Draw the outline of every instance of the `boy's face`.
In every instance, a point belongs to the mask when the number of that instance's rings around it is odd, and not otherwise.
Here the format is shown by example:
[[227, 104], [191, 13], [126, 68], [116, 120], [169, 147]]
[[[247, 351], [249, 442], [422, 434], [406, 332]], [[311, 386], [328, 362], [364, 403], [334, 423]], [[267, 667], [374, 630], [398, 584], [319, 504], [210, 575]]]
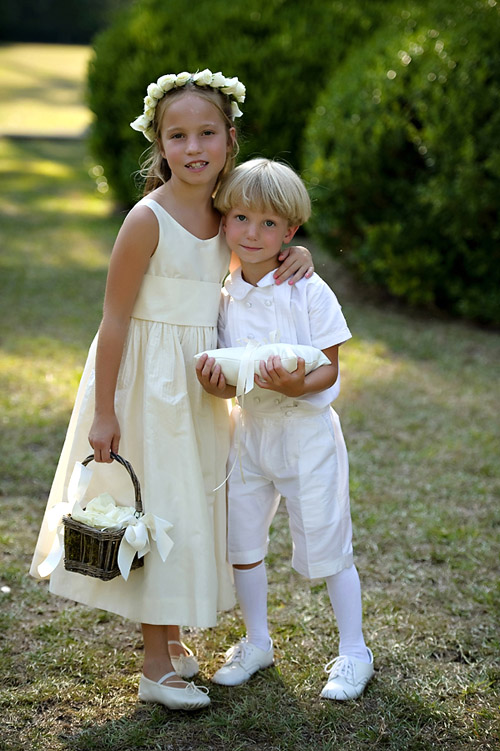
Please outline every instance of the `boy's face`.
[[290, 227], [287, 220], [270, 212], [261, 212], [243, 207], [234, 206], [222, 220], [228, 246], [240, 259], [244, 271], [246, 265], [260, 265], [264, 274], [275, 268], [277, 259], [283, 245], [291, 241], [298, 227]]

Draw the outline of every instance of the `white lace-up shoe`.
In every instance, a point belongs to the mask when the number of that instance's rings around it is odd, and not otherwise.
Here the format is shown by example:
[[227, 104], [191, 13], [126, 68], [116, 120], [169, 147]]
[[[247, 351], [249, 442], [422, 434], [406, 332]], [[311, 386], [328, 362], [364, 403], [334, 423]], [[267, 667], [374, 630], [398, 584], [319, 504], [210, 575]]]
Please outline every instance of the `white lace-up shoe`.
[[235, 686], [245, 683], [256, 672], [261, 669], [271, 666], [274, 661], [273, 645], [272, 640], [269, 650], [264, 650], [250, 643], [245, 636], [237, 645], [235, 645], [226, 652], [226, 662], [215, 674], [211, 679], [214, 683], [227, 686]]
[[338, 700], [342, 701], [357, 698], [362, 694], [368, 682], [374, 674], [373, 657], [372, 651], [368, 649], [370, 660], [369, 664], [358, 659], [342, 655], [330, 661], [325, 667], [325, 671], [329, 673], [328, 681], [321, 692], [321, 697], [324, 698]]

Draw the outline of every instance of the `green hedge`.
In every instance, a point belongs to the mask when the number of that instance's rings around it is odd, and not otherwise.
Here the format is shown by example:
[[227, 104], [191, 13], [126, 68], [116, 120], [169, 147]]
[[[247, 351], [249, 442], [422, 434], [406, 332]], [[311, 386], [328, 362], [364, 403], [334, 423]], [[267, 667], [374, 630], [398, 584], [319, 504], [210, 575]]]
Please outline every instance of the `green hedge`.
[[96, 117], [91, 141], [94, 152], [105, 168], [107, 176], [119, 199], [128, 205], [136, 200], [137, 192], [130, 175], [137, 168], [138, 158], [148, 144], [127, 124], [142, 112], [142, 102], [147, 85], [164, 73], [209, 68], [229, 76], [237, 75], [247, 86], [247, 99], [243, 107], [244, 116], [238, 123], [242, 130], [240, 159], [258, 154], [285, 159], [295, 166], [299, 166], [305, 123], [330, 72], [351, 48], [370, 36], [386, 15], [391, 2], [380, 0], [361, 2], [325, 0], [309, 0], [306, 7], [295, 0], [194, 0], [188, 4], [183, 0], [143, 0], [122, 14], [114, 25], [97, 38], [89, 75], [89, 104]]
[[329, 82], [307, 127], [306, 175], [313, 187], [314, 209], [310, 227], [322, 244], [340, 255], [366, 279], [413, 303], [426, 304], [483, 322], [500, 323], [500, 6], [493, 0], [456, 0], [452, 3], [438, 0], [427, 9], [409, 4], [395, 17], [390, 34], [385, 28], [360, 50], [355, 48]]

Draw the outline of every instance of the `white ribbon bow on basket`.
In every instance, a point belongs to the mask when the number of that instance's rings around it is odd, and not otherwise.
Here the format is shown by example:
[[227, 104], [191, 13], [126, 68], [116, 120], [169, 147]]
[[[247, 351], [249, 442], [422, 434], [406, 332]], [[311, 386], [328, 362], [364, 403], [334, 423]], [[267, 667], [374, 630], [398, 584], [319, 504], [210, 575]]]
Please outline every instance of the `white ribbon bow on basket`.
[[[109, 495], [109, 500], [116, 510], [126, 510], [131, 513], [117, 514], [104, 528], [126, 528], [119, 546], [117, 562], [121, 575], [127, 581], [135, 554], [141, 558], [151, 551], [150, 537], [155, 542], [161, 559], [164, 563], [174, 544], [167, 533], [173, 526], [170, 522], [150, 513], [137, 516], [133, 508], [117, 506]], [[81, 505], [92, 476], [92, 471], [78, 461], [74, 468], [68, 485], [67, 502], [60, 502], [47, 512], [47, 526], [50, 531], [56, 531], [54, 542], [48, 555], [38, 567], [38, 573], [43, 578], [50, 576], [60, 562], [64, 552], [64, 534], [62, 516], [71, 514], [86, 524], [84, 509]], [[106, 518], [101, 513], [101, 520]], [[99, 497], [93, 500], [98, 501]]]
[[140, 559], [151, 550], [150, 537], [156, 544], [158, 552], [164, 563], [173, 546], [173, 542], [167, 533], [172, 527], [171, 523], [150, 513], [147, 513], [138, 518], [134, 516], [126, 522], [125, 532], [120, 544], [117, 561], [120, 572], [126, 581], [136, 552]]

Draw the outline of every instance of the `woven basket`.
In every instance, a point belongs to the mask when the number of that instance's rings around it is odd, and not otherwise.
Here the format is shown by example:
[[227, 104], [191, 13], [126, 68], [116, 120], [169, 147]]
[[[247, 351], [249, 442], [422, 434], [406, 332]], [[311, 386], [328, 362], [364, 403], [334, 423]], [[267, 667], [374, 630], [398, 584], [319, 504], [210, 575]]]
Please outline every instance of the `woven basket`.
[[[124, 528], [113, 530], [101, 530], [72, 519], [71, 515], [67, 515], [62, 518], [64, 529], [64, 565], [66, 570], [97, 578], [106, 581], [112, 579], [121, 574], [117, 563], [119, 546], [125, 532]], [[130, 463], [117, 454], [111, 453], [111, 457], [126, 468], [131, 478], [135, 492], [135, 513], [137, 517], [143, 515], [143, 509], [139, 481]], [[144, 566], [144, 558], [138, 558], [136, 553], [132, 563], [131, 570]], [[95, 458], [91, 454], [81, 463], [85, 466]]]

